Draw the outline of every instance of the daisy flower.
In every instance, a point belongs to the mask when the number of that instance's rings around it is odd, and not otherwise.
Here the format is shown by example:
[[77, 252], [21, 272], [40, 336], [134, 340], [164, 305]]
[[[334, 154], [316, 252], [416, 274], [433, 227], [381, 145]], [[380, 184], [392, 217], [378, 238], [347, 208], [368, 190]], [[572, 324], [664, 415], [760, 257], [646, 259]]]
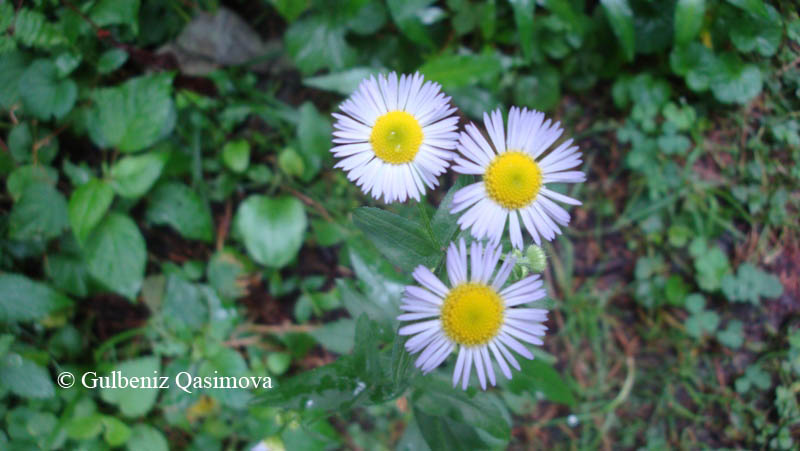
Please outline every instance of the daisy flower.
[[487, 381], [496, 386], [494, 361], [508, 380], [512, 377], [509, 365], [520, 371], [520, 365], [510, 350], [528, 359], [533, 359], [533, 355], [521, 342], [539, 345], [543, 343], [540, 338], [548, 328], [541, 323], [546, 320], [547, 310], [519, 306], [545, 298], [545, 290], [538, 275], [529, 276], [507, 287], [503, 288], [514, 266], [514, 258], [509, 254], [493, 278], [501, 251], [499, 246], [489, 244], [485, 249], [481, 243], [473, 242], [470, 249], [470, 272], [468, 277], [467, 246], [462, 238], [458, 245], [451, 243], [447, 252], [447, 272], [450, 283], [449, 288], [424, 266], [417, 267], [412, 275], [421, 286], [406, 286], [401, 308], [405, 313], [397, 317], [401, 321], [415, 322], [399, 329], [399, 335], [413, 335], [404, 345], [410, 354], [421, 353], [414, 364], [425, 373], [435, 370], [454, 350], [458, 351], [453, 377], [453, 386], [461, 381], [462, 389], [466, 389], [474, 365], [481, 388], [485, 390]]
[[578, 183], [586, 180], [584, 172], [569, 169], [578, 167], [582, 163], [581, 154], [570, 138], [542, 157], [547, 150], [563, 133], [559, 122], [553, 123], [540, 112], [512, 107], [509, 111], [507, 133], [499, 109], [483, 116], [491, 145], [472, 122], [466, 126], [466, 132], [460, 132], [458, 149], [462, 156], [456, 156], [453, 168], [457, 173], [482, 175], [481, 181], [462, 188], [454, 196], [451, 214], [467, 210], [457, 221], [463, 230], [470, 228], [473, 236], [480, 239], [488, 237], [492, 242], [499, 242], [508, 221], [511, 244], [519, 250], [523, 247], [520, 219], [537, 244], [541, 244], [540, 236], [550, 241], [561, 232], [559, 225], [566, 226], [570, 220], [570, 214], [554, 201], [580, 206], [579, 201], [546, 188], [548, 183]]
[[455, 109], [450, 106], [450, 97], [445, 96], [437, 83], [427, 81], [419, 74], [398, 76], [393, 73], [363, 80], [355, 92], [339, 106], [344, 114], [334, 113], [336, 119], [332, 152], [337, 157], [343, 159], [335, 165], [347, 172], [348, 179], [355, 182], [362, 190], [376, 199], [383, 197], [385, 202], [404, 201], [408, 198], [419, 200], [426, 190], [437, 186], [438, 178], [449, 166], [458, 137], [456, 130], [459, 117], [453, 116]]

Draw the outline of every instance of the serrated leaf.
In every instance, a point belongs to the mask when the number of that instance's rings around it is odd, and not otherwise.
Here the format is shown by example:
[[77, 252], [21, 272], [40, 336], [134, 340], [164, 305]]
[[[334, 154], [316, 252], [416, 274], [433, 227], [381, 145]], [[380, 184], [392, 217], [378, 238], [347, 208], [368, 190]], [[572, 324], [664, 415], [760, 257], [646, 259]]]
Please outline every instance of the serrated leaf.
[[8, 219], [9, 237], [15, 240], [48, 240], [58, 236], [68, 227], [67, 203], [63, 195], [50, 184], [43, 184], [33, 183], [26, 187], [19, 199], [14, 205]]
[[19, 100], [19, 81], [29, 65], [28, 56], [20, 52], [12, 52], [10, 53], [4, 53], [0, 59], [0, 108], [4, 109], [8, 109]]
[[410, 273], [416, 266], [421, 265], [431, 268], [436, 266], [443, 256], [438, 244], [422, 225], [387, 211], [372, 207], [361, 207], [355, 210], [353, 217], [354, 224], [363, 231], [381, 253], [394, 265]]
[[107, 288], [129, 299], [134, 299], [140, 288], [144, 273], [146, 261], [146, 249], [144, 240], [136, 224], [128, 216], [118, 213], [111, 213], [98, 225], [89, 237], [85, 246], [85, 255], [90, 275]]
[[114, 194], [112, 188], [104, 181], [92, 178], [89, 182], [77, 188], [70, 197], [68, 208], [70, 224], [79, 242], [84, 242], [92, 230], [100, 221], [108, 210], [112, 203]]
[[14, 27], [14, 37], [22, 44], [29, 47], [34, 47], [49, 48], [66, 43], [65, 35], [58, 26], [49, 23], [44, 15], [37, 11], [26, 8], [22, 8], [17, 12]]
[[24, 108], [33, 115], [38, 118], [46, 120], [52, 118], [60, 119], [71, 111], [77, 98], [77, 85], [71, 79], [59, 79], [58, 70], [55, 64], [49, 60], [41, 59], [33, 62], [31, 66], [26, 69], [19, 82], [20, 95]]
[[4, 323], [22, 321], [38, 321], [50, 314], [71, 305], [72, 301], [67, 297], [42, 283], [34, 281], [20, 274], [0, 273], [0, 322]]
[[196, 191], [179, 182], [167, 182], [159, 185], [149, 197], [149, 204], [146, 214], [147, 221], [156, 224], [169, 225], [185, 238], [211, 242], [214, 236], [213, 223], [210, 209], [207, 202], [202, 199]]
[[94, 104], [89, 113], [88, 132], [95, 144], [102, 148], [112, 147], [124, 152], [135, 152], [151, 146], [171, 132], [175, 123], [175, 110], [171, 94], [173, 75], [168, 73], [152, 74], [131, 79], [122, 84], [112, 88], [101, 88], [94, 91], [92, 97]]
[[134, 33], [138, 35], [138, 23], [140, 0], [99, 0], [90, 10], [89, 15], [96, 25], [101, 27], [111, 25], [126, 25], [130, 26]]

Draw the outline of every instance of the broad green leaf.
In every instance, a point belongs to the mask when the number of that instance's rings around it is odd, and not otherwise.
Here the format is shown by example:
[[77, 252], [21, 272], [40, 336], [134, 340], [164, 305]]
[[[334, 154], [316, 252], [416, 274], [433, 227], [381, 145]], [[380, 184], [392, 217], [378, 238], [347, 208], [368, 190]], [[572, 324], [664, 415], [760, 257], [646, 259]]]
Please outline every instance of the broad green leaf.
[[314, 15], [294, 22], [285, 33], [284, 38], [287, 51], [303, 74], [307, 75], [313, 73], [322, 68], [327, 68], [333, 70], [341, 70], [350, 65], [355, 59], [355, 51], [347, 43], [345, 39], [345, 31], [343, 27], [334, 25], [328, 20], [320, 15]]
[[707, 334], [712, 334], [716, 331], [719, 324], [719, 317], [714, 311], [700, 311], [689, 316], [685, 322], [686, 332], [691, 336], [698, 339]]
[[491, 82], [501, 73], [502, 69], [500, 62], [494, 54], [462, 55], [446, 54], [429, 59], [419, 70], [427, 78], [440, 83], [446, 89], [468, 86], [483, 82]]
[[[133, 418], [143, 416], [153, 407], [160, 390], [124, 387], [120, 384], [115, 388], [102, 388], [99, 393], [104, 401], [117, 406], [123, 416]], [[159, 357], [151, 356], [124, 361], [117, 364], [112, 371], [119, 371], [120, 374], [130, 378], [136, 377], [151, 380], [154, 376], [159, 375], [161, 367]], [[98, 374], [97, 377], [107, 376], [107, 374]]]
[[763, 76], [760, 69], [755, 64], [743, 64], [739, 58], [732, 54], [724, 54], [718, 58], [718, 63], [715, 68], [717, 72], [710, 87], [716, 99], [724, 103], [733, 103], [746, 104], [761, 92], [763, 83]]
[[133, 426], [131, 436], [126, 445], [127, 451], [169, 451], [169, 446], [167, 441], [163, 434], [157, 429], [144, 423], [140, 423]]
[[101, 74], [107, 74], [113, 72], [124, 64], [128, 58], [128, 53], [124, 50], [117, 48], [106, 50], [99, 58], [97, 64], [97, 71]]
[[152, 75], [146, 75], [131, 79], [116, 87], [96, 89], [92, 95], [94, 104], [89, 114], [88, 123], [89, 134], [96, 145], [102, 148], [112, 147], [124, 152], [135, 152], [151, 146], [171, 132], [175, 123], [175, 110], [172, 98], [172, 74], [161, 73]]
[[50, 314], [71, 305], [72, 301], [67, 297], [49, 287], [45, 284], [31, 280], [21, 274], [0, 273], [0, 322], [4, 323], [22, 321], [40, 321]]
[[109, 289], [132, 300], [138, 294], [144, 274], [146, 260], [146, 249], [144, 240], [136, 224], [128, 216], [118, 213], [111, 213], [98, 225], [89, 237], [85, 246], [85, 255], [90, 275]]
[[[484, 392], [465, 392], [459, 388], [453, 388], [449, 381], [429, 375], [416, 380], [411, 398], [416, 414], [421, 413], [428, 424], [424, 426], [418, 421], [423, 436], [431, 449], [440, 449], [444, 446], [449, 449], [504, 448], [510, 437], [511, 417], [504, 405], [495, 395]], [[437, 441], [444, 437], [457, 440], [453, 443], [445, 444]], [[474, 432], [463, 436], [469, 430]], [[471, 441], [476, 439], [477, 434], [478, 442]]]
[[687, 44], [696, 37], [702, 27], [705, 11], [705, 0], [678, 0], [675, 11], [674, 28], [674, 39], [676, 44], [681, 45]]
[[293, 22], [309, 7], [310, 3], [308, 0], [269, 0], [281, 16], [289, 23]]
[[45, 264], [45, 271], [48, 277], [56, 288], [76, 297], [85, 297], [88, 293], [88, 274], [86, 264], [79, 257], [65, 254], [48, 255]]
[[8, 109], [19, 100], [19, 82], [23, 74], [29, 65], [27, 55], [20, 52], [4, 53], [0, 59], [0, 109]]
[[513, 392], [518, 394], [525, 391], [534, 396], [536, 392], [540, 392], [551, 401], [571, 406], [575, 405], [576, 401], [571, 390], [559, 373], [549, 365], [539, 358], [532, 360], [520, 359], [521, 371], [513, 373], [513, 377], [508, 383], [509, 389]]
[[768, 15], [767, 6], [763, 0], [727, 0], [730, 4], [734, 5], [743, 10], [755, 16], [758, 16], [766, 18]]
[[534, 20], [535, 2], [532, 0], [509, 0], [514, 13], [514, 18], [517, 29], [517, 33], [520, 46], [526, 59], [529, 60], [533, 57], [534, 43]]
[[297, 137], [299, 145], [299, 151], [303, 158], [305, 170], [302, 177], [303, 181], [310, 181], [318, 172], [330, 159], [331, 137], [333, 130], [330, 121], [329, 116], [320, 114], [311, 102], [305, 102], [299, 109], [299, 121], [297, 127]]
[[222, 161], [228, 169], [236, 173], [242, 173], [247, 170], [250, 159], [250, 146], [249, 142], [243, 139], [240, 139], [227, 142], [223, 148], [222, 155]]
[[70, 198], [68, 207], [70, 223], [73, 231], [79, 242], [84, 242], [94, 227], [98, 224], [110, 207], [115, 193], [106, 181], [95, 179], [91, 179], [89, 182], [77, 188], [72, 194]]
[[[400, 299], [408, 280], [401, 277], [390, 263], [383, 259], [374, 248], [366, 243], [362, 243], [357, 240], [351, 240], [348, 244], [348, 254], [352, 266], [368, 302], [373, 308], [367, 308], [368, 315], [371, 319], [384, 322], [392, 327], [396, 326], [396, 317], [401, 313], [399, 309]], [[353, 304], [352, 300], [342, 292], [342, 300], [354, 318], [360, 317], [361, 313]]]
[[220, 296], [227, 299], [236, 299], [246, 294], [246, 276], [253, 270], [251, 262], [245, 257], [233, 250], [229, 249], [224, 249], [215, 253], [209, 261], [207, 269], [207, 277], [211, 286], [215, 289]]
[[327, 323], [321, 327], [310, 332], [310, 335], [315, 338], [320, 345], [333, 352], [340, 354], [345, 354], [351, 351], [354, 343], [355, 333], [355, 320], [347, 318]]
[[17, 12], [14, 27], [14, 38], [25, 46], [31, 47], [48, 48], [64, 44], [66, 43], [65, 35], [61, 29], [57, 26], [48, 22], [46, 17], [38, 11], [26, 8], [22, 8]]
[[732, 271], [727, 256], [718, 246], [707, 246], [705, 239], [694, 239], [688, 250], [695, 260], [694, 265], [697, 272], [695, 276], [701, 289], [709, 292], [714, 291], [720, 288], [723, 277]]
[[354, 224], [363, 231], [376, 247], [392, 264], [409, 273], [420, 264], [431, 268], [436, 266], [443, 256], [438, 244], [427, 230], [420, 224], [384, 210], [372, 207], [361, 207], [355, 210], [353, 217]]
[[776, 53], [780, 45], [783, 34], [783, 25], [781, 15], [775, 8], [770, 5], [765, 5], [768, 16], [740, 15], [735, 16], [734, 20], [730, 27], [730, 36], [731, 40], [737, 49], [742, 52], [746, 52], [757, 51], [760, 55], [769, 57]]
[[613, 31], [621, 45], [623, 54], [628, 61], [632, 61], [634, 57], [635, 47], [635, 36], [634, 29], [633, 12], [629, 4], [628, 0], [600, 0], [609, 22]]
[[108, 416], [103, 418], [104, 429], [103, 438], [108, 445], [112, 447], [117, 447], [123, 445], [131, 437], [132, 433], [130, 428], [125, 423], [114, 417]]
[[519, 77], [514, 86], [514, 91], [516, 103], [521, 106], [526, 106], [530, 108], [542, 111], [551, 110], [556, 107], [561, 98], [560, 76], [557, 70], [551, 66], [546, 65], [537, 68], [533, 71], [534, 75]]
[[77, 85], [71, 79], [59, 79], [56, 65], [49, 60], [41, 59], [33, 62], [31, 66], [26, 69], [19, 82], [19, 91], [24, 108], [33, 115], [38, 118], [45, 120], [52, 118], [60, 119], [73, 109], [77, 96]]
[[122, 197], [129, 198], [138, 198], [147, 192], [159, 177], [169, 157], [169, 153], [161, 151], [153, 151], [141, 155], [124, 157], [111, 167], [111, 180], [112, 186], [115, 192]]
[[210, 242], [214, 239], [213, 222], [210, 209], [206, 201], [202, 199], [196, 191], [179, 182], [167, 182], [159, 185], [149, 197], [149, 204], [146, 214], [147, 221], [156, 224], [169, 225], [181, 234], [184, 238]]
[[177, 275], [170, 275], [167, 279], [161, 311], [165, 321], [174, 331], [194, 330], [199, 329], [208, 319], [208, 309], [206, 299], [206, 293], [200, 285], [194, 284]]
[[296, 256], [304, 240], [307, 221], [305, 210], [301, 202], [294, 197], [284, 196], [274, 198], [258, 195], [252, 195], [242, 202], [238, 208], [234, 220], [234, 229], [244, 243], [249, 255], [257, 262], [263, 265], [278, 268], [285, 266]]
[[49, 184], [37, 184], [33, 183], [26, 187], [18, 201], [14, 205], [8, 219], [9, 237], [15, 240], [47, 240], [59, 236], [68, 226], [67, 202], [62, 194]]
[[350, 95], [356, 90], [361, 81], [372, 75], [380, 73], [379, 69], [364, 67], [357, 67], [346, 70], [307, 78], [303, 80], [304, 85], [319, 89], [334, 92], [344, 95]]
[[387, 5], [395, 23], [405, 36], [414, 42], [428, 48], [432, 48], [434, 43], [429, 31], [423, 19], [425, 13], [433, 2], [433, 0], [387, 0]]
[[99, 0], [90, 10], [89, 15], [96, 25], [103, 27], [109, 25], [129, 25], [135, 34], [138, 33], [138, 15], [140, 4], [140, 0]]
[[37, 364], [14, 353], [9, 353], [0, 359], [0, 385], [7, 388], [16, 395], [25, 398], [32, 398], [39, 399], [52, 398], [55, 394], [55, 389], [48, 371]]
[[744, 341], [743, 324], [740, 320], [731, 320], [728, 324], [727, 328], [717, 332], [717, 339], [725, 346], [732, 349], [737, 349], [742, 346]]

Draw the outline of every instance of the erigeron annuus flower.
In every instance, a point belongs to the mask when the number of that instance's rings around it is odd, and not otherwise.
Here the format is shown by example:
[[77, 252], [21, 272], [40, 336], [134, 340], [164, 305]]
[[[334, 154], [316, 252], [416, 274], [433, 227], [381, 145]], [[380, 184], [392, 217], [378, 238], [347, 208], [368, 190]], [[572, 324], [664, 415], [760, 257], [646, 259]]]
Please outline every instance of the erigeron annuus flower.
[[447, 252], [447, 272], [450, 283], [449, 288], [424, 266], [418, 266], [412, 275], [422, 286], [407, 286], [401, 307], [405, 313], [399, 316], [400, 321], [415, 321], [398, 329], [400, 335], [413, 335], [404, 345], [411, 354], [421, 353], [414, 364], [426, 374], [438, 367], [453, 351], [459, 350], [453, 375], [453, 386], [461, 380], [463, 390], [467, 388], [473, 365], [482, 389], [486, 388], [487, 377], [492, 386], [496, 384], [494, 361], [509, 380], [512, 376], [509, 365], [520, 371], [520, 366], [511, 350], [531, 360], [534, 356], [521, 341], [540, 346], [547, 327], [542, 324], [547, 318], [547, 310], [520, 306], [545, 298], [546, 292], [538, 275], [532, 275], [504, 288], [515, 262], [510, 253], [495, 275], [502, 248], [491, 244], [485, 246], [476, 242], [471, 243], [468, 264], [467, 246], [462, 238], [458, 245], [451, 243]]
[[452, 115], [456, 110], [450, 106], [450, 98], [441, 93], [438, 83], [427, 81], [419, 74], [398, 76], [392, 73], [387, 76], [371, 77], [362, 81], [357, 90], [339, 106], [344, 114], [334, 113], [336, 119], [332, 151], [336, 157], [343, 158], [335, 166], [347, 172], [348, 179], [355, 182], [366, 193], [377, 199], [383, 197], [385, 202], [404, 201], [408, 198], [420, 199], [427, 187], [433, 189], [438, 183], [437, 177], [449, 167], [458, 137], [456, 130], [458, 117]]
[[513, 246], [520, 250], [523, 246], [520, 219], [537, 244], [541, 244], [540, 236], [550, 241], [561, 232], [559, 225], [567, 226], [571, 215], [554, 201], [580, 206], [580, 201], [546, 188], [548, 183], [577, 183], [585, 181], [585, 173], [573, 169], [582, 163], [580, 151], [570, 138], [542, 157], [544, 153], [564, 132], [557, 121], [555, 125], [540, 112], [511, 107], [508, 117], [508, 126], [506, 131], [500, 109], [490, 114], [484, 113], [484, 121], [491, 143], [487, 141], [474, 124], [470, 123], [460, 135], [458, 147], [461, 156], [456, 156], [453, 168], [456, 173], [482, 175], [481, 181], [462, 188], [454, 195], [451, 213], [466, 211], [457, 221], [463, 230], [470, 228], [473, 236], [499, 242], [508, 221], [510, 240]]

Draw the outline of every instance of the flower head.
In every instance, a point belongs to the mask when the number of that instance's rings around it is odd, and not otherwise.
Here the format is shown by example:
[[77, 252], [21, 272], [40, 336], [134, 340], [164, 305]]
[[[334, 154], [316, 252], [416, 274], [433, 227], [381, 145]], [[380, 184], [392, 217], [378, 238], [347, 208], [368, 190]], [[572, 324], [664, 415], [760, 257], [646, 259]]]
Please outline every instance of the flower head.
[[579, 201], [546, 188], [548, 183], [576, 183], [586, 181], [585, 173], [573, 169], [582, 163], [581, 154], [571, 138], [543, 156], [563, 132], [558, 122], [554, 124], [540, 112], [512, 107], [508, 116], [508, 126], [506, 131], [500, 109], [484, 115], [484, 123], [491, 142], [487, 141], [474, 124], [470, 123], [460, 135], [458, 149], [461, 155], [455, 158], [454, 171], [465, 174], [482, 175], [481, 181], [462, 188], [454, 195], [451, 213], [466, 211], [457, 221], [463, 230], [470, 229], [473, 236], [499, 242], [508, 221], [511, 244], [518, 249], [523, 247], [520, 219], [537, 244], [541, 244], [540, 236], [550, 241], [561, 232], [559, 225], [566, 226], [571, 216], [554, 201], [580, 206]]
[[450, 106], [450, 98], [441, 93], [439, 84], [424, 80], [420, 74], [398, 76], [394, 72], [386, 76], [371, 77], [362, 81], [357, 90], [339, 106], [344, 114], [334, 113], [336, 119], [332, 151], [335, 156], [342, 159], [335, 165], [348, 173], [348, 179], [355, 182], [366, 193], [377, 199], [383, 197], [385, 202], [404, 201], [408, 198], [419, 199], [427, 189], [438, 185], [438, 178], [449, 166], [458, 137], [456, 130], [458, 117], [452, 115], [456, 110]]
[[509, 380], [512, 376], [509, 364], [519, 371], [520, 367], [511, 350], [531, 360], [534, 356], [520, 341], [540, 346], [547, 327], [542, 324], [546, 319], [547, 310], [519, 307], [544, 298], [545, 292], [538, 275], [532, 275], [504, 288], [515, 262], [509, 254], [495, 275], [501, 252], [501, 247], [473, 242], [470, 247], [469, 264], [466, 244], [462, 238], [458, 245], [451, 243], [447, 252], [447, 272], [450, 284], [449, 288], [424, 266], [418, 266], [412, 274], [421, 286], [407, 286], [401, 307], [406, 312], [397, 319], [414, 323], [400, 328], [399, 334], [412, 336], [404, 345], [411, 354], [420, 353], [415, 365], [426, 374], [438, 367], [453, 351], [459, 350], [453, 377], [454, 387], [461, 380], [463, 390], [467, 388], [473, 365], [481, 387], [485, 390], [487, 382], [496, 385], [494, 362]]

